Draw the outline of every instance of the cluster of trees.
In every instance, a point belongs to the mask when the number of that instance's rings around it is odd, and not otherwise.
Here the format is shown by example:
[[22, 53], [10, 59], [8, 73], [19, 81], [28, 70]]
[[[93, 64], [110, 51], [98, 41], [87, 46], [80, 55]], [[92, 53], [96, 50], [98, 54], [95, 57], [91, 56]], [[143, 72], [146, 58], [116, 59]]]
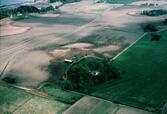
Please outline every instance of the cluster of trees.
[[144, 3], [146, 4], [142, 4], [141, 6], [145, 6], [150, 7], [155, 6], [159, 6], [159, 4], [149, 3]]
[[44, 8], [40, 8], [42, 9], [40, 10], [34, 6], [30, 5], [23, 5], [25, 6], [20, 6], [16, 8], [11, 9], [13, 8], [10, 9], [6, 8], [1, 8], [0, 11], [0, 19], [7, 18], [5, 17], [10, 17], [12, 15], [13, 16], [17, 16], [19, 14], [25, 15], [29, 13], [38, 13], [50, 11], [54, 9], [52, 6]]
[[58, 1], [59, 2], [66, 3], [79, 2], [81, 0], [50, 0], [48, 1], [52, 3], [53, 2], [57, 2]]
[[144, 10], [142, 13], [141, 11], [141, 15], [154, 16], [158, 16], [167, 14], [167, 10], [161, 9], [157, 9], [159, 10]]
[[167, 24], [167, 19], [164, 19], [163, 24]]
[[152, 24], [146, 24], [148, 25], [144, 26], [143, 30], [144, 28], [144, 32], [156, 32], [158, 30], [157, 27]]
[[53, 6], [48, 6], [50, 7], [42, 8], [41, 8], [40, 12], [45, 12], [54, 10]]
[[[17, 8], [13, 8], [1, 7], [0, 10], [0, 19], [1, 19], [11, 16], [11, 15], [16, 16], [18, 15], [16, 14], [20, 14], [19, 13], [24, 15], [28, 13], [37, 13], [50, 11], [55, 9], [51, 6], [42, 8], [40, 10], [34, 6], [24, 5], [26, 6], [21, 6]], [[52, 3], [53, 2], [59, 1], [63, 3], [63, 4], [68, 3], [74, 2], [78, 2], [81, 0], [50, 0], [48, 1]]]
[[112, 61], [106, 60], [101, 60], [90, 58], [86, 58], [80, 62], [75, 64], [68, 70], [66, 79], [64, 80], [65, 82], [65, 86], [64, 86], [66, 89], [82, 91], [82, 92], [86, 92], [90, 88], [94, 86], [107, 81], [110, 80], [114, 79], [119, 77], [120, 75], [116, 68], [114, 68], [111, 62]]
[[40, 12], [36, 7], [32, 6], [21, 6], [19, 7], [15, 9], [14, 9], [16, 13], [26, 14], [27, 13], [40, 13]]
[[10, 84], [16, 84], [18, 81], [16, 78], [11, 75], [8, 76], [3, 78], [2, 80]]
[[162, 36], [157, 34], [156, 31], [158, 31], [157, 27], [152, 24], [146, 24], [148, 25], [144, 26], [144, 32], [151, 32], [151, 41], [159, 41], [162, 37]]
[[161, 35], [154, 33], [152, 33], [151, 36], [151, 41], [158, 41], [163, 37]]
[[[144, 32], [154, 32], [158, 31], [158, 28], [153, 24], [148, 24], [143, 27]], [[167, 19], [165, 19], [160, 23], [163, 24], [167, 24]]]
[[12, 10], [5, 8], [1, 8], [0, 11], [0, 19], [2, 19], [8, 17], [12, 14], [15, 13], [14, 10]]
[[1, 14], [0, 19], [2, 19], [8, 17], [10, 17], [12, 14], [12, 16], [16, 16], [18, 14], [23, 14], [24, 15], [28, 13], [39, 13], [40, 12], [36, 7], [32, 6], [21, 6], [13, 9], [11, 8], [12, 9], [5, 8], [1, 8], [0, 11], [0, 16]]
[[95, 0], [95, 3], [100, 3], [107, 2], [105, 0]]

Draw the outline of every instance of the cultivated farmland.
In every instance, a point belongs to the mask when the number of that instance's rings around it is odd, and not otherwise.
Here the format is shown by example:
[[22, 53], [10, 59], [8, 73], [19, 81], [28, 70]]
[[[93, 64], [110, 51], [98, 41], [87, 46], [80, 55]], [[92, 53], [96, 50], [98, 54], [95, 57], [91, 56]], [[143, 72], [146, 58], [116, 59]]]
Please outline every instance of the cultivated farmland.
[[92, 95], [96, 96], [112, 101], [123, 104], [126, 104], [131, 106], [136, 107], [155, 112], [158, 112], [164, 100], [167, 99], [167, 89], [166, 85], [167, 79], [167, 72], [166, 68], [167, 64], [167, 30], [163, 30], [163, 31], [156, 33], [162, 35], [162, 38], [158, 41], [152, 41], [150, 40], [151, 38], [150, 34], [147, 34], [143, 37], [134, 45], [126, 51], [113, 61], [114, 65], [120, 70], [121, 74], [121, 78], [116, 81], [111, 81], [104, 84], [95, 88], [92, 94]]
[[[2, 83], [0, 85], [0, 112], [1, 110], [0, 114], [36, 114], [51, 114], [56, 113], [54, 114], [59, 114], [70, 106], [71, 105], [61, 102], [60, 102], [54, 99], [50, 96], [50, 97], [46, 95], [45, 97], [41, 95], [44, 95], [41, 91], [40, 94], [37, 94], [37, 92], [27, 92], [23, 90], [17, 89], [19, 88], [12, 87], [9, 85]], [[45, 98], [46, 97], [48, 98]]]

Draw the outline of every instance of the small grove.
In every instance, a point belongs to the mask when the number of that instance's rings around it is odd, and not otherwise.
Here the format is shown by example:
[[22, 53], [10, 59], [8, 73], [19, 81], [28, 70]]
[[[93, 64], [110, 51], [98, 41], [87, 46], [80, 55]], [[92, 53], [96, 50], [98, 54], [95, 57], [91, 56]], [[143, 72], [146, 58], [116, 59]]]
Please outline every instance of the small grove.
[[113, 66], [111, 61], [107, 59], [101, 59], [94, 57], [87, 57], [89, 58], [85, 58], [78, 62], [71, 63], [71, 65], [65, 69], [64, 74], [61, 78], [60, 81], [62, 85], [63, 83], [63, 89], [74, 90], [82, 92], [86, 92], [94, 86], [95, 86], [110, 80], [113, 80], [119, 77], [119, 73], [115, 67]]
[[16, 8], [13, 9], [3, 8], [0, 9], [0, 19], [7, 18], [5, 17], [10, 17], [12, 15], [13, 16], [17, 16], [19, 14], [25, 15], [29, 13], [41, 13], [53, 10], [54, 8], [52, 6], [45, 8], [40, 9], [40, 10], [34, 6], [24, 5], [25, 6], [20, 6]]
[[[85, 93], [89, 91], [93, 87], [103, 83], [107, 81], [116, 79], [120, 77], [119, 71], [112, 65], [112, 61], [108, 59], [104, 58], [106, 59], [95, 57], [82, 57], [76, 60], [73, 60], [73, 63], [63, 63], [63, 60], [60, 64], [60, 60], [58, 63], [54, 61], [53, 63], [53, 60], [49, 66], [48, 65], [48, 70], [51, 76], [50, 77], [50, 81], [48, 82], [54, 83], [63, 89], [69, 90], [73, 90], [83, 92]], [[61, 72], [60, 70], [61, 68]]]
[[167, 14], [167, 10], [161, 9], [157, 9], [159, 10], [145, 10], [141, 12], [141, 15], [152, 16], [157, 16], [166, 15]]

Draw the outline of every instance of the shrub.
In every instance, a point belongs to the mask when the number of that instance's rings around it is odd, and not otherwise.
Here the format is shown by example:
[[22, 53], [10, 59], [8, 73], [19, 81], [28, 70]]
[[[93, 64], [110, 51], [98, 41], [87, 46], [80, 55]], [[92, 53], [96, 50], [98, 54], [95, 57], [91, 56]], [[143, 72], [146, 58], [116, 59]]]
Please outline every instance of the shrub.
[[158, 41], [163, 37], [161, 35], [155, 34], [151, 34], [151, 41]]
[[48, 6], [50, 7], [42, 8], [41, 8], [40, 12], [45, 12], [54, 10], [53, 6]]
[[15, 9], [17, 13], [25, 14], [26, 13], [39, 13], [40, 12], [36, 7], [32, 6], [28, 6], [24, 5], [26, 6], [21, 6]]
[[48, 0], [52, 3], [53, 2], [59, 1], [63, 3], [68, 3], [77, 2], [81, 0]]
[[2, 81], [4, 81], [11, 84], [16, 84], [17, 82], [16, 78], [12, 77], [6, 77], [2, 79], [4, 80]]
[[141, 15], [152, 16], [158, 16], [167, 14], [167, 10], [161, 9], [157, 10], [143, 10], [145, 11], [141, 12]]
[[167, 19], [164, 19], [163, 23], [166, 24], [167, 24]]
[[155, 32], [159, 29], [155, 28], [157, 27], [151, 24], [147, 24], [143, 29], [144, 29], [144, 32]]

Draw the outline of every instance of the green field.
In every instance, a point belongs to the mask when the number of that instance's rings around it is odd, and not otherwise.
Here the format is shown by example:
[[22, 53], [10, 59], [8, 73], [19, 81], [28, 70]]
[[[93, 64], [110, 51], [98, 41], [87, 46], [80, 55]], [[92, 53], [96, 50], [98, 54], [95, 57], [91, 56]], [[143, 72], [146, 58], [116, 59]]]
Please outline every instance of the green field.
[[114, 81], [110, 81], [94, 88], [92, 91], [93, 91], [92, 95], [99, 97], [116, 102], [127, 105], [144, 109], [149, 111], [158, 112], [161, 105], [164, 100], [167, 100], [167, 46], [167, 30], [165, 30], [158, 33], [162, 35], [162, 38], [158, 41], [151, 41], [150, 39], [150, 35], [148, 34], [146, 35], [142, 38], [134, 45], [126, 51], [113, 61], [113, 64], [118, 68], [121, 73], [121, 78]]
[[0, 111], [3, 112], [13, 112], [14, 110], [25, 102], [32, 97], [32, 95], [27, 93], [23, 91], [10, 86], [5, 85], [1, 84], [0, 85]]
[[76, 92], [63, 90], [59, 88], [57, 88], [53, 85], [47, 85], [43, 87], [39, 90], [41, 91], [45, 93], [46, 93], [54, 98], [59, 101], [61, 101], [68, 104], [73, 104], [74, 103], [82, 97], [83, 97], [83, 94], [78, 93]]
[[46, 99], [39, 97], [35, 96], [32, 98], [26, 103], [15, 111], [13, 114], [60, 114], [70, 106], [61, 102], [50, 99]]
[[0, 114], [59, 114], [63, 111], [67, 109], [70, 105], [59, 101], [55, 99], [49, 98], [45, 98], [30, 94], [23, 90], [19, 89], [16, 88], [6, 84], [0, 83]]

